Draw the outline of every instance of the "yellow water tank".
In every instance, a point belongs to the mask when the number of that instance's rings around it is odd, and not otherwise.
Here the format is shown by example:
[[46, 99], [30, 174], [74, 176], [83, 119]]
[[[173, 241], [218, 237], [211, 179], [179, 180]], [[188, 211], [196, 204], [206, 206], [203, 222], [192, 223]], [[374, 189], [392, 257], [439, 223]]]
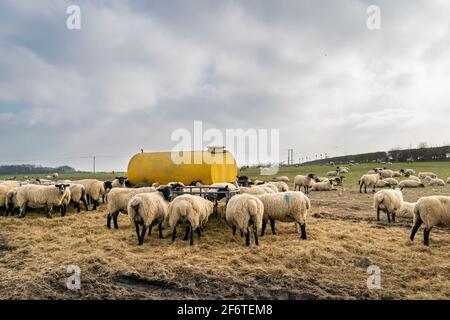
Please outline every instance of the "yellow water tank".
[[173, 181], [181, 182], [187, 185], [193, 181], [200, 180], [204, 184], [208, 184], [224, 182], [231, 182], [236, 180], [237, 170], [236, 162], [232, 154], [222, 148], [209, 148], [208, 151], [196, 151], [164, 152], [144, 152], [134, 155], [130, 160], [128, 166], [128, 178], [133, 184], [144, 183], [150, 184], [156, 182], [163, 184]]

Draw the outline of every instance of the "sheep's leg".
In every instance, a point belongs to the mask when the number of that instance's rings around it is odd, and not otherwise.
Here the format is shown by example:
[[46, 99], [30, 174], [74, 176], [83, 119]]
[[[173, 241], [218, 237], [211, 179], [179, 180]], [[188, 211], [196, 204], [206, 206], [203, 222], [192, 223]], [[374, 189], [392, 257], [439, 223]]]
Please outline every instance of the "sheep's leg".
[[107, 228], [110, 229], [111, 229], [111, 225], [112, 215], [111, 213], [108, 213], [107, 218]]
[[253, 231], [255, 240], [255, 244], [258, 245], [259, 245], [258, 238], [258, 233], [256, 223], [253, 227]]
[[88, 204], [85, 198], [86, 197], [82, 197], [81, 201], [82, 201], [85, 206], [86, 211], [89, 211], [88, 206]]
[[147, 230], [147, 226], [143, 225], [141, 232], [141, 235], [139, 241], [139, 245], [143, 245], [145, 236]]
[[159, 238], [162, 239], [163, 239], [162, 228], [162, 222], [158, 224]]
[[362, 190], [363, 184], [360, 184], [360, 188], [359, 192], [362, 193]]
[[381, 208], [377, 207], [377, 221], [380, 221], [380, 209]]
[[250, 233], [248, 228], [246, 228], [245, 233], [245, 240], [246, 246], [249, 246], [250, 244]]
[[135, 222], [135, 228], [138, 240], [138, 244], [140, 245], [140, 233], [139, 226], [137, 222]]
[[430, 233], [432, 229], [432, 227], [430, 228], [425, 227], [424, 232], [424, 245], [429, 246], [429, 239]]
[[53, 208], [51, 205], [48, 210], [47, 217], [48, 218], [50, 218], [51, 220], [52, 216]]
[[392, 213], [392, 220], [395, 224], [396, 220], [396, 213], [394, 213], [396, 212]]
[[233, 236], [235, 236], [237, 228], [235, 225], [233, 225], [232, 230]]
[[241, 229], [240, 232], [241, 237], [245, 236], [244, 235], [243, 231]]
[[268, 219], [270, 220], [270, 224], [272, 232], [273, 236], [274, 235], [276, 234], [275, 229], [275, 220], [273, 219]]
[[263, 220], [261, 235], [262, 236], [264, 236], [267, 223], [267, 220]]
[[183, 239], [183, 241], [187, 241], [189, 236], [189, 234], [190, 226], [187, 226], [186, 228], [185, 235]]
[[81, 211], [81, 206], [79, 202], [75, 204], [76, 210], [77, 208], [77, 213], [80, 213]]
[[304, 224], [301, 224], [299, 223], [301, 231], [301, 235], [300, 238], [304, 240], [308, 239], [307, 238], [306, 230], [306, 226], [305, 222]]
[[94, 205], [93, 209], [94, 211], [98, 208], [96, 207], [99, 206], [99, 200], [93, 200]]
[[120, 214], [120, 210], [115, 211], [112, 215], [113, 222], [114, 224], [114, 228], [116, 229], [120, 228], [118, 226], [118, 215]]
[[26, 204], [25, 204], [20, 208], [18, 217], [20, 218], [24, 218], [26, 215]]
[[193, 235], [193, 229], [191, 225], [189, 228], [189, 235], [190, 241], [190, 245], [193, 245], [194, 244]]
[[176, 227], [174, 227], [172, 231], [172, 241], [175, 241], [176, 235]]
[[389, 224], [391, 223], [390, 214], [388, 210], [385, 211], [387, 215], [387, 219]]
[[149, 238], [151, 236], [151, 232], [153, 227], [153, 225], [152, 223], [149, 227], [148, 234]]
[[201, 237], [201, 231], [199, 226], [196, 230], [199, 237], [200, 239]]
[[420, 219], [417, 219], [413, 227], [411, 232], [410, 239], [412, 242], [414, 239], [415, 235], [422, 224], [424, 222]]

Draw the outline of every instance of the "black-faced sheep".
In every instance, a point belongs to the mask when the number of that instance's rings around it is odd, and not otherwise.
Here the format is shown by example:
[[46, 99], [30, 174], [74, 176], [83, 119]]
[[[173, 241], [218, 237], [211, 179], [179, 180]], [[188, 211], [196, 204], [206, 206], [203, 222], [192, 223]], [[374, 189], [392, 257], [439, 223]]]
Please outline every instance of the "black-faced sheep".
[[400, 208], [403, 202], [403, 196], [400, 190], [382, 190], [377, 192], [374, 196], [374, 208], [376, 209], [377, 217], [377, 221], [380, 221], [380, 211], [384, 211], [387, 215], [388, 222], [389, 224], [391, 220], [390, 215], [392, 215], [393, 222], [395, 222], [396, 213]]
[[402, 190], [405, 188], [424, 188], [425, 186], [424, 184], [415, 180], [404, 180], [400, 182], [399, 185], [400, 190]]
[[377, 183], [380, 179], [380, 175], [377, 173], [375, 174], [367, 174], [362, 176], [358, 182], [360, 186], [360, 193], [362, 193], [362, 189], [364, 186], [364, 192], [367, 193], [367, 187], [373, 187], [373, 192], [375, 192], [375, 187]]
[[22, 186], [17, 192], [17, 202], [20, 209], [19, 213], [19, 217], [24, 218], [26, 214], [26, 207], [35, 208], [47, 208], [47, 217], [52, 219], [53, 208], [61, 206], [62, 201], [66, 195], [65, 189], [70, 185], [60, 184], [50, 186], [30, 185]]
[[301, 191], [301, 187], [305, 188], [304, 189], [304, 193], [307, 194], [308, 194], [310, 186], [311, 187], [312, 187], [315, 177], [316, 177], [315, 174], [311, 173], [305, 176], [303, 175], [296, 175], [294, 178], [294, 191], [296, 191], [298, 186], [298, 190]]

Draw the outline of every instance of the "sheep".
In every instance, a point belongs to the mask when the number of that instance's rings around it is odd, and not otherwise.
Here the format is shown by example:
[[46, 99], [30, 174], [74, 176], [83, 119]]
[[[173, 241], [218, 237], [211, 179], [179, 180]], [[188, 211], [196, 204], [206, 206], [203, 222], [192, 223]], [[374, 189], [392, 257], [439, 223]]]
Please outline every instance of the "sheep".
[[307, 194], [309, 193], [309, 189], [312, 185], [316, 176], [312, 173], [311, 173], [306, 176], [300, 175], [296, 175], [294, 178], [294, 191], [296, 191], [297, 187], [298, 187], [299, 192], [301, 189], [301, 187], [304, 187], [304, 193]]
[[380, 180], [376, 183], [375, 188], [391, 188], [391, 187], [390, 183], [386, 182], [388, 181], [382, 180]]
[[379, 170], [380, 177], [383, 178], [389, 178], [393, 177], [394, 171], [389, 169], [384, 169], [380, 171]]
[[67, 211], [67, 207], [71, 200], [71, 196], [70, 185], [67, 185], [67, 188], [65, 188], [64, 194], [63, 198], [59, 207], [61, 214], [61, 216], [65, 216]]
[[412, 175], [410, 175], [407, 180], [414, 180], [420, 182], [421, 182], [421, 179], [416, 176]]
[[21, 183], [17, 181], [5, 181], [0, 184], [7, 186], [9, 188], [13, 188], [22, 186], [21, 185]]
[[226, 208], [226, 220], [232, 227], [234, 237], [235, 235], [237, 227], [242, 233], [245, 233], [246, 241], [246, 246], [250, 246], [250, 235], [249, 226], [253, 225], [253, 231], [256, 245], [259, 245], [258, 240], [258, 231], [262, 230], [262, 223], [264, 211], [264, 205], [257, 197], [248, 194], [238, 195], [232, 197], [229, 201]]
[[437, 179], [433, 179], [429, 182], [430, 186], [445, 186], [445, 184], [444, 180], [436, 178]]
[[330, 177], [334, 177], [338, 175], [339, 173], [339, 171], [337, 170], [333, 171], [330, 171], [325, 174]]
[[12, 189], [8, 186], [3, 184], [0, 184], [0, 209], [3, 208], [7, 209], [6, 203], [7, 201], [7, 194], [10, 189]]
[[448, 184], [450, 184], [450, 178], [449, 176], [446, 182]]
[[400, 208], [397, 211], [396, 216], [402, 217], [409, 218], [413, 217], [414, 207], [416, 203], [412, 203], [403, 201]]
[[393, 173], [392, 177], [401, 177], [401, 172], [399, 171], [393, 171]]
[[379, 181], [383, 181], [387, 183], [388, 183], [394, 190], [397, 185], [398, 187], [399, 181], [397, 179], [393, 178], [386, 178], [382, 180]]
[[278, 176], [280, 177], [276, 177], [272, 178], [272, 181], [275, 182], [284, 182], [286, 183], [290, 181], [290, 179], [286, 176]]
[[88, 212], [88, 206], [86, 198], [86, 189], [83, 184], [78, 184], [72, 183], [69, 188], [71, 193], [71, 200], [74, 204], [74, 206], [77, 210], [77, 212], [81, 212], [81, 208], [80, 201], [85, 205], [86, 212], [87, 210]]
[[78, 180], [73, 182], [73, 183], [78, 184], [80, 184], [84, 186], [86, 190], [86, 195], [90, 197], [88, 198], [93, 201], [93, 210], [96, 210], [99, 205], [99, 200], [105, 193], [105, 189], [104, 184], [103, 182], [96, 179], [84, 179], [82, 180]]
[[228, 187], [228, 190], [237, 190], [238, 188], [237, 186], [232, 183], [214, 183], [209, 186], [211, 187], [219, 187], [221, 188]]
[[261, 236], [265, 235], [264, 234], [267, 222], [269, 219], [271, 226], [272, 234], [275, 234], [275, 219], [284, 222], [297, 222], [300, 227], [301, 233], [301, 239], [305, 240], [307, 239], [306, 228], [306, 219], [308, 211], [311, 209], [311, 204], [309, 199], [301, 192], [295, 192], [291, 191], [287, 192], [269, 194], [265, 194], [257, 196], [260, 199], [264, 206], [263, 222]]
[[[256, 187], [268, 188], [272, 190], [274, 192], [279, 192], [278, 188], [275, 184], [269, 183], [266, 183], [262, 184], [256, 185]], [[272, 193], [270, 192], [265, 192], [268, 193]]]
[[403, 200], [403, 196], [400, 190], [382, 190], [377, 192], [374, 196], [374, 208], [376, 209], [377, 217], [377, 221], [380, 221], [380, 211], [384, 211], [387, 215], [388, 222], [389, 224], [391, 220], [390, 215], [392, 215], [393, 222], [395, 222], [395, 217], [397, 210], [401, 207]]
[[115, 180], [113, 180], [111, 184], [112, 188], [124, 188], [126, 187], [125, 183], [127, 179], [128, 178], [124, 177], [120, 176], [121, 177], [116, 177]]
[[424, 177], [429, 177], [433, 179], [437, 178], [437, 175], [431, 172], [419, 172], [418, 177], [422, 179], [426, 178]]
[[402, 169], [401, 168], [400, 173], [404, 174], [404, 176], [409, 177], [407, 176], [415, 175], [416, 171], [415, 173], [415, 170], [411, 169]]
[[411, 241], [413, 241], [416, 234], [423, 222], [425, 224], [424, 235], [424, 245], [428, 246], [430, 233], [434, 226], [438, 226], [446, 227], [450, 226], [450, 197], [446, 196], [431, 196], [427, 197], [423, 197], [418, 200], [414, 208], [414, 215], [413, 222], [414, 222], [410, 237]]
[[10, 215], [9, 214], [13, 215], [15, 210], [19, 209], [17, 199], [17, 191], [18, 191], [20, 187], [16, 187], [9, 190], [6, 194], [6, 201], [5, 205], [6, 209], [6, 216]]
[[47, 185], [47, 186], [51, 185], [55, 184], [53, 183], [55, 182], [50, 179], [36, 179], [40, 185]]
[[167, 223], [172, 232], [172, 241], [174, 241], [176, 237], [176, 228], [179, 222], [186, 222], [190, 225], [186, 229], [184, 240], [190, 239], [190, 245], [194, 245], [193, 236], [193, 232], [196, 231], [201, 238], [201, 228], [204, 227], [209, 217], [214, 212], [214, 203], [199, 196], [185, 194], [177, 197], [171, 202], [168, 208]]
[[405, 188], [424, 188], [425, 186], [424, 184], [415, 180], [404, 180], [399, 183], [400, 190], [402, 190]]
[[65, 189], [70, 185], [62, 184], [57, 184], [50, 186], [30, 185], [22, 186], [17, 192], [17, 202], [19, 209], [19, 217], [24, 218], [26, 214], [26, 207], [37, 208], [41, 208], [45, 207], [48, 211], [47, 212], [47, 217], [52, 218], [53, 207], [59, 207], [66, 195]]
[[374, 170], [371, 170], [367, 171], [367, 174], [374, 174], [378, 173]]
[[362, 176], [358, 182], [360, 186], [360, 193], [362, 193], [362, 189], [364, 186], [364, 192], [367, 193], [367, 187], [373, 186], [373, 192], [375, 192], [375, 187], [377, 183], [380, 179], [380, 175], [377, 173], [375, 174], [367, 174]]
[[425, 176], [425, 177], [421, 179], [426, 183], [429, 183], [434, 179], [429, 176]]
[[[173, 189], [169, 186], [157, 188], [156, 192], [135, 194], [127, 204], [127, 210], [131, 227], [134, 226], [138, 239], [138, 245], [143, 245], [146, 231], [149, 228], [149, 236], [153, 226], [158, 224], [159, 234], [159, 238], [163, 238], [162, 231], [162, 225], [167, 218], [168, 214], [168, 207], [173, 195]], [[142, 231], [140, 231], [140, 226], [142, 226]]]
[[108, 211], [107, 220], [107, 228], [111, 230], [111, 220], [113, 220], [115, 229], [118, 229], [118, 216], [120, 212], [127, 213], [128, 205], [129, 201], [136, 195], [142, 193], [148, 193], [155, 192], [157, 189], [150, 187], [146, 187], [142, 188], [115, 188], [110, 191], [107, 196], [107, 213]]
[[280, 181], [276, 181], [274, 182], [270, 182], [267, 184], [271, 184], [277, 187], [279, 193], [280, 192], [285, 192], [289, 191], [289, 187], [286, 182]]
[[326, 181], [318, 182], [314, 182], [312, 185], [311, 190], [314, 191], [327, 191], [336, 190], [334, 187], [332, 179], [327, 179]]
[[[262, 185], [258, 186], [250, 187], [240, 187], [239, 190], [241, 194], [259, 195], [261, 194], [270, 193], [274, 193], [273, 189], [269, 187]], [[279, 190], [275, 191], [278, 192], [278, 191]]]

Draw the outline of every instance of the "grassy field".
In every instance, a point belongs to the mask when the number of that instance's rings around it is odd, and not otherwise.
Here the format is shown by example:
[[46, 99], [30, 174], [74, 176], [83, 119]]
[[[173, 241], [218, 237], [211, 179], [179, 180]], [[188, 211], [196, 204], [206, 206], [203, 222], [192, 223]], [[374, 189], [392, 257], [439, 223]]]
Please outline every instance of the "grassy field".
[[[56, 215], [50, 221], [42, 213], [32, 212], [24, 219], [0, 216], [0, 299], [104, 299], [227, 299], [450, 299], [450, 245], [448, 228], [434, 228], [431, 235], [430, 247], [422, 246], [422, 227], [414, 242], [408, 241], [412, 217], [399, 217], [395, 224], [388, 225], [385, 216], [377, 223], [372, 205], [372, 194], [358, 194], [356, 181], [362, 173], [374, 166], [354, 166], [343, 186], [333, 192], [312, 192], [310, 196], [312, 207], [307, 224], [308, 240], [301, 241], [292, 223], [277, 223], [277, 235], [272, 235], [270, 229], [260, 240], [260, 246], [244, 247], [244, 239], [239, 236], [233, 237], [230, 229], [223, 221], [211, 220], [201, 240], [196, 237], [194, 247], [178, 238], [172, 244], [169, 230], [164, 230], [165, 239], [158, 239], [156, 229], [142, 246], [137, 246], [137, 240], [125, 214], [119, 217], [119, 230], [107, 230], [106, 225], [106, 207], [102, 204], [98, 210], [77, 214], [72, 207], [64, 219]], [[445, 187], [427, 187], [423, 189], [404, 189], [405, 201], [416, 201], [420, 196], [438, 194], [450, 195], [450, 184]], [[71, 291], [66, 288], [67, 267], [74, 264], [81, 268], [81, 290]], [[434, 171], [443, 178], [450, 175], [449, 163], [403, 165], [419, 171]], [[296, 174], [312, 172], [322, 176], [333, 167], [282, 168], [279, 174], [292, 177]], [[367, 289], [367, 267], [377, 265], [381, 271], [381, 289]], [[242, 173], [257, 178], [257, 171], [246, 170]], [[395, 170], [404, 166], [394, 165]]]

